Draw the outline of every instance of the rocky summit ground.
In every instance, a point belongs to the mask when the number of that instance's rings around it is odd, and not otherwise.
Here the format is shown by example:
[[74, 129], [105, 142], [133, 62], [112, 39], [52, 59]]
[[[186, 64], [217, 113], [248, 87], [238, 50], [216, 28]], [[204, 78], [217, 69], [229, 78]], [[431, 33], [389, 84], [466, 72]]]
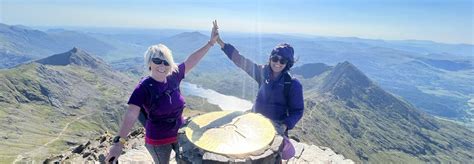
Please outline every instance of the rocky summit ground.
[[[67, 163], [87, 163], [91, 162], [96, 163], [103, 163], [107, 152], [111, 145], [111, 140], [112, 136], [108, 134], [104, 134], [104, 135], [73, 148], [67, 152], [59, 155], [55, 155], [48, 158], [43, 162], [50, 163], [56, 162]], [[354, 163], [351, 159], [346, 159], [342, 154], [337, 154], [329, 148], [316, 146], [298, 142], [292, 139], [291, 141], [295, 147], [296, 151], [295, 157], [290, 159], [287, 163], [350, 163]], [[122, 154], [119, 159], [119, 163], [153, 163], [152, 158], [144, 146], [144, 136], [143, 129], [138, 129], [131, 133], [129, 142], [125, 147]], [[174, 153], [173, 151], [170, 163], [176, 163], [174, 157]]]

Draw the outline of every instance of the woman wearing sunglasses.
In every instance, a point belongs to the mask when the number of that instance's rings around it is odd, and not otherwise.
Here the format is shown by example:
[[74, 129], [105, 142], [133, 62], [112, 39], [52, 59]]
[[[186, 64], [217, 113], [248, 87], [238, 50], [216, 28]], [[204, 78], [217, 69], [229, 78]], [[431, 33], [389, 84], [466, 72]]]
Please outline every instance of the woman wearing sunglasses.
[[267, 64], [263, 65], [256, 64], [252, 61], [244, 57], [230, 44], [224, 43], [218, 35], [217, 42], [230, 60], [249, 75], [259, 84], [259, 88], [255, 103], [252, 110], [265, 116], [273, 121], [277, 130], [281, 135], [286, 136], [284, 143], [281, 148], [282, 152], [281, 157], [286, 160], [290, 158], [294, 155], [294, 148], [288, 140], [288, 130], [292, 129], [301, 118], [303, 114], [304, 107], [303, 92], [301, 83], [296, 79], [290, 76], [288, 72], [294, 63], [294, 50], [292, 46], [285, 43], [277, 45], [271, 52]]
[[138, 118], [142, 107], [146, 116], [146, 122], [145, 126], [146, 134], [145, 139], [146, 147], [152, 156], [155, 163], [163, 164], [169, 162], [171, 150], [177, 151], [177, 131], [184, 122], [182, 115], [185, 103], [184, 99], [180, 92], [179, 87], [181, 81], [185, 76], [203, 57], [215, 43], [217, 38], [217, 22], [214, 20], [210, 41], [193, 53], [183, 63], [175, 65], [171, 51], [163, 44], [154, 45], [148, 48], [144, 56], [146, 69], [149, 71], [149, 76], [142, 79], [133, 92], [128, 102], [129, 106], [118, 134], [113, 140], [114, 144], [106, 158], [106, 162], [116, 163], [117, 159], [120, 155], [128, 134]]

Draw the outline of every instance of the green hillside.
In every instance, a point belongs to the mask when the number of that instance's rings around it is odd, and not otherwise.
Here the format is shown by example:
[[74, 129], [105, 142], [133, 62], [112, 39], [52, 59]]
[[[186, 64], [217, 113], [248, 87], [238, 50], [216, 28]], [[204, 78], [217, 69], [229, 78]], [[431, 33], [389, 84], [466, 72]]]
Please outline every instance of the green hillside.
[[312, 78], [303, 80], [303, 85], [307, 86], [305, 92], [305, 113], [302, 120], [291, 134], [306, 142], [329, 147], [349, 158], [361, 162], [385, 163], [389, 162], [398, 163], [431, 162], [442, 163], [455, 162], [468, 163], [473, 160], [474, 142], [474, 133], [465, 127], [435, 118], [416, 109], [405, 101], [381, 89], [350, 63], [346, 62], [336, 65], [333, 69]]
[[[0, 141], [0, 163], [10, 163], [14, 161], [29, 162], [33, 161], [42, 162], [48, 156], [61, 153], [105, 132], [115, 134], [122, 119], [123, 114], [127, 109], [126, 101], [140, 78], [129, 76], [123, 73], [112, 70], [106, 63], [99, 59], [93, 57], [84, 50], [78, 48], [74, 48], [67, 52], [55, 55], [13, 68], [0, 71]], [[202, 108], [208, 111], [221, 110], [217, 106], [209, 104], [202, 98], [190, 96], [186, 98], [189, 109], [185, 110], [185, 115], [189, 116], [203, 113], [203, 111], [195, 111]]]

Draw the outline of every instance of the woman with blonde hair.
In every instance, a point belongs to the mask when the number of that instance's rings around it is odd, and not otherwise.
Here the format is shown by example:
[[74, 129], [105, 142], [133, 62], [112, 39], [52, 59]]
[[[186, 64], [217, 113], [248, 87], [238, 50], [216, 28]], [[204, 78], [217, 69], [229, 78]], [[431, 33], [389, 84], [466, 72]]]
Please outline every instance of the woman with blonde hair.
[[203, 57], [215, 43], [217, 38], [217, 22], [213, 20], [213, 26], [209, 42], [193, 53], [182, 63], [178, 65], [175, 65], [171, 51], [163, 44], [154, 45], [148, 48], [144, 55], [145, 65], [149, 71], [150, 75], [142, 79], [133, 92], [128, 102], [129, 106], [118, 134], [113, 140], [114, 144], [111, 148], [106, 158], [107, 162], [115, 163], [122, 152], [123, 147], [127, 140], [127, 135], [138, 118], [141, 107], [146, 115], [145, 134], [145, 145], [152, 156], [155, 163], [169, 163], [171, 150], [177, 151], [177, 131], [184, 122], [182, 115], [185, 103], [184, 99], [180, 92], [179, 87], [181, 81], [185, 76]]

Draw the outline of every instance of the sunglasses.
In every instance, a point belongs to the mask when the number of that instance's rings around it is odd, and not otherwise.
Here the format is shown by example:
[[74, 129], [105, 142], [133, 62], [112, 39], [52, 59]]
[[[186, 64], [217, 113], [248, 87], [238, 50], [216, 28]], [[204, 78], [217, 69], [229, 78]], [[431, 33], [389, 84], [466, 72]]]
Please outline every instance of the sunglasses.
[[153, 63], [158, 65], [163, 63], [165, 66], [169, 66], [170, 64], [165, 60], [163, 60], [159, 58], [152, 58], [152, 61]]
[[288, 63], [288, 60], [284, 58], [277, 55], [272, 55], [270, 58], [271, 61], [274, 62], [278, 62], [279, 60], [280, 64], [284, 65]]

